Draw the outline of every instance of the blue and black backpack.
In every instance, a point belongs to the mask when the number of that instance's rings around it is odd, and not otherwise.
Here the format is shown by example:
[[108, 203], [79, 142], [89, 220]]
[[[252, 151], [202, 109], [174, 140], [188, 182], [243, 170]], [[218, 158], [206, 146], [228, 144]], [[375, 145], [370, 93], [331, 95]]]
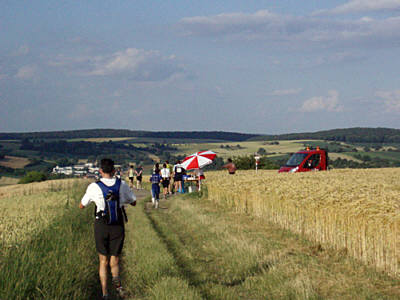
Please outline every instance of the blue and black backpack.
[[104, 219], [106, 224], [110, 225], [119, 224], [123, 223], [123, 219], [126, 215], [123, 209], [120, 208], [119, 189], [120, 191], [121, 179], [117, 178], [115, 184], [112, 186], [106, 186], [103, 182], [99, 181], [96, 182], [102, 191], [105, 203], [105, 207], [104, 211], [97, 212], [97, 207], [95, 213], [96, 218], [100, 218]]

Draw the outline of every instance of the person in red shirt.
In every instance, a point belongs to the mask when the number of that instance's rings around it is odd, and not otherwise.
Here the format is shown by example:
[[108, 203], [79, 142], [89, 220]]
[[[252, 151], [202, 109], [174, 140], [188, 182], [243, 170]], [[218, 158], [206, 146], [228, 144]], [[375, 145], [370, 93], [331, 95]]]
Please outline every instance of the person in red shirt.
[[222, 167], [222, 168], [226, 168], [231, 175], [235, 174], [235, 173], [237, 169], [231, 158], [228, 158], [228, 163], [223, 166]]

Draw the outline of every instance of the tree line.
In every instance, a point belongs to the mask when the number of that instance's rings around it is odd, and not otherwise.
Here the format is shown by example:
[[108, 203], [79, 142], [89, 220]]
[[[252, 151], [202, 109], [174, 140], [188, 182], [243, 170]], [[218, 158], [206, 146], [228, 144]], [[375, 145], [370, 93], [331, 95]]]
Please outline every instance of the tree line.
[[384, 128], [364, 128], [356, 127], [358, 128], [337, 129], [322, 131], [311, 133], [298, 133], [275, 135], [266, 135], [255, 138], [255, 140], [300, 140], [304, 139], [317, 140], [322, 140], [343, 142], [352, 143], [400, 143], [400, 129]]
[[127, 137], [152, 138], [179, 139], [200, 139], [215, 140], [238, 141], [245, 141], [251, 138], [257, 137], [259, 135], [232, 132], [214, 131], [140, 131], [121, 129], [93, 129], [91, 130], [82, 130], [60, 131], [38, 132], [16, 133], [0, 133], [0, 140], [15, 139], [19, 140], [26, 139], [64, 139], [87, 138], [104, 138]]
[[63, 139], [86, 138], [102, 138], [125, 137], [153, 138], [194, 139], [220, 140], [233, 141], [262, 140], [286, 140], [313, 139], [356, 143], [400, 143], [400, 129], [384, 128], [369, 128], [355, 127], [357, 128], [337, 129], [314, 132], [298, 133], [271, 135], [265, 135], [218, 131], [145, 131], [121, 129], [102, 129], [80, 130], [39, 132], [17, 133], [0, 133], [0, 140], [13, 139], [21, 140], [24, 139]]

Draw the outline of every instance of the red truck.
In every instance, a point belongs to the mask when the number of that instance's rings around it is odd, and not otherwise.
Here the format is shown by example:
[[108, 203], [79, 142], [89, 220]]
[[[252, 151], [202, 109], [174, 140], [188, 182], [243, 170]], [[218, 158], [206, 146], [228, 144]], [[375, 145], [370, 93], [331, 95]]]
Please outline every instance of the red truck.
[[279, 173], [284, 172], [292, 172], [290, 173], [299, 172], [316, 171], [327, 170], [328, 164], [328, 154], [326, 150], [318, 148], [314, 149], [308, 149], [300, 151], [292, 155], [285, 165], [279, 169]]

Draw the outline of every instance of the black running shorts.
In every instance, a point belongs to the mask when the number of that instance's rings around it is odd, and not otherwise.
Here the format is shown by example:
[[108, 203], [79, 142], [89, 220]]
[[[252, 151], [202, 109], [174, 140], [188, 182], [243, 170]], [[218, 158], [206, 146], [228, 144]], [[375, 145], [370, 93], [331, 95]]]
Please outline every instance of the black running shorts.
[[183, 177], [183, 175], [181, 174], [175, 174], [174, 179], [175, 182], [182, 181]]
[[94, 233], [97, 252], [103, 255], [107, 255], [118, 256], [121, 254], [123, 246], [125, 234], [124, 226], [123, 224], [113, 225], [108, 225], [101, 219], [96, 219], [94, 225]]
[[162, 184], [163, 188], [167, 188], [169, 186], [170, 180], [168, 179], [163, 179]]

